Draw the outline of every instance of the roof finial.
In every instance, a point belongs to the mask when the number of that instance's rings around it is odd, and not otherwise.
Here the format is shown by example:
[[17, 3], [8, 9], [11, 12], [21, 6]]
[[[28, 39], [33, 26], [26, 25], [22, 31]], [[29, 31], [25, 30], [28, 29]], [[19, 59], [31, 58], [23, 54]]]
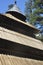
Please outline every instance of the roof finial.
[[15, 4], [17, 4], [17, 1], [15, 0]]

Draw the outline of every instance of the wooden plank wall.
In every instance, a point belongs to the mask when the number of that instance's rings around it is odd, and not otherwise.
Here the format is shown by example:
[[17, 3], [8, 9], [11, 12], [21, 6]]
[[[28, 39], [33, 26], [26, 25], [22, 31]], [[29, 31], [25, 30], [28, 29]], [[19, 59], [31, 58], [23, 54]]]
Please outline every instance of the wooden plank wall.
[[43, 50], [43, 43], [42, 42], [38, 40], [25, 35], [21, 34], [17, 32], [6, 29], [2, 27], [0, 27], [0, 38], [8, 40], [13, 42], [17, 42], [17, 43], [29, 46], [39, 49]]
[[0, 54], [0, 65], [43, 65], [43, 61], [30, 59], [26, 58], [19, 57], [8, 55], [6, 55]]

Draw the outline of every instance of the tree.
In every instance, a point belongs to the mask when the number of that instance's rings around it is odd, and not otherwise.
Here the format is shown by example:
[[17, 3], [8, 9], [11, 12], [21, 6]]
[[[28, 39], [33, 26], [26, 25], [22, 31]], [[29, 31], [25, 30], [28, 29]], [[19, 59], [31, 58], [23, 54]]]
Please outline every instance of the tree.
[[40, 31], [41, 32], [36, 34], [36, 38], [42, 41], [43, 41], [43, 25], [38, 23], [35, 25]]
[[38, 22], [40, 27], [37, 29], [40, 29], [40, 33], [36, 34], [39, 36], [35, 36], [42, 41], [43, 41], [43, 0], [33, 0], [34, 2], [33, 9], [32, 7], [33, 11], [33, 12], [31, 16], [32, 16], [31, 19], [32, 23], [34, 23], [36, 27], [36, 24], [38, 28], [38, 26], [37, 24]]
[[25, 10], [25, 14], [27, 18], [27, 22], [28, 21], [32, 24], [37, 23], [35, 22], [40, 22], [40, 24], [43, 24], [43, 15], [42, 17], [43, 11], [43, 0], [27, 0], [26, 4], [25, 2], [25, 8], [26, 6]]
[[40, 22], [38, 23], [43, 24], [43, 15], [42, 17], [43, 11], [43, 0], [33, 0], [34, 4], [32, 9], [33, 11], [31, 19], [31, 21], [35, 23], [36, 22]]
[[29, 21], [30, 21], [31, 16], [29, 15], [32, 14], [32, 0], [27, 0], [27, 2], [25, 4], [25, 14], [28, 22]]
[[[25, 8], [25, 14], [28, 22], [35, 26], [37, 26], [38, 29], [40, 29], [40, 33], [38, 33], [39, 35], [38, 37], [41, 39], [43, 39], [42, 35], [43, 36], [43, 34], [42, 33], [43, 33], [43, 31], [41, 30], [43, 25], [43, 0], [27, 0], [27, 2], [25, 3], [25, 6], [26, 8]], [[41, 28], [38, 28], [40, 26]], [[38, 25], [39, 22], [39, 25]], [[42, 32], [42, 33], [41, 33]]]

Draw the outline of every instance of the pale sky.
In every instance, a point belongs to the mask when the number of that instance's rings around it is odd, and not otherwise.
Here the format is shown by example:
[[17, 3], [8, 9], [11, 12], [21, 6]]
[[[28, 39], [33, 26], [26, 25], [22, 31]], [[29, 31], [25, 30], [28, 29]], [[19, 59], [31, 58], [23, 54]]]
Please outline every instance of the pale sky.
[[[14, 0], [1, 0], [0, 3], [0, 13], [5, 13], [8, 9], [8, 5], [15, 3], [14, 2]], [[24, 13], [25, 5], [25, 1], [27, 0], [16, 0], [17, 2], [18, 7], [21, 9], [22, 13]]]

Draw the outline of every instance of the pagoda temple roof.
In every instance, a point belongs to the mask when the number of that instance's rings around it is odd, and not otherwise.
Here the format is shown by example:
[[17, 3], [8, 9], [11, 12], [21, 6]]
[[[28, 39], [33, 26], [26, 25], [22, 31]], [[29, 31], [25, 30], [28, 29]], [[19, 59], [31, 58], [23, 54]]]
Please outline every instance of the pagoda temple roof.
[[[19, 6], [18, 8], [16, 4], [13, 5], [12, 3], [12, 7], [7, 10], [10, 11], [15, 11], [21, 13], [22, 13], [19, 8]], [[9, 7], [11, 6], [10, 4]]]
[[17, 5], [15, 1], [15, 4], [14, 4], [9, 5], [8, 9], [9, 8], [7, 12], [5, 13], [10, 13], [11, 14], [19, 19], [21, 19], [23, 21], [27, 20], [26, 19], [25, 15], [23, 14], [22, 13], [20, 9]]
[[[5, 65], [3, 64], [14, 65], [43, 65], [43, 61], [31, 59], [19, 57], [15, 56], [9, 55], [0, 54], [0, 64], [3, 65], [1, 64]], [[7, 63], [7, 61], [8, 61], [8, 62]]]
[[35, 32], [33, 33], [37, 33], [41, 31], [32, 25], [21, 20], [15, 17], [10, 14], [0, 14], [0, 18], [2, 16], [3, 17], [7, 17], [13, 20], [15, 20], [20, 23], [25, 25], [30, 28]]

